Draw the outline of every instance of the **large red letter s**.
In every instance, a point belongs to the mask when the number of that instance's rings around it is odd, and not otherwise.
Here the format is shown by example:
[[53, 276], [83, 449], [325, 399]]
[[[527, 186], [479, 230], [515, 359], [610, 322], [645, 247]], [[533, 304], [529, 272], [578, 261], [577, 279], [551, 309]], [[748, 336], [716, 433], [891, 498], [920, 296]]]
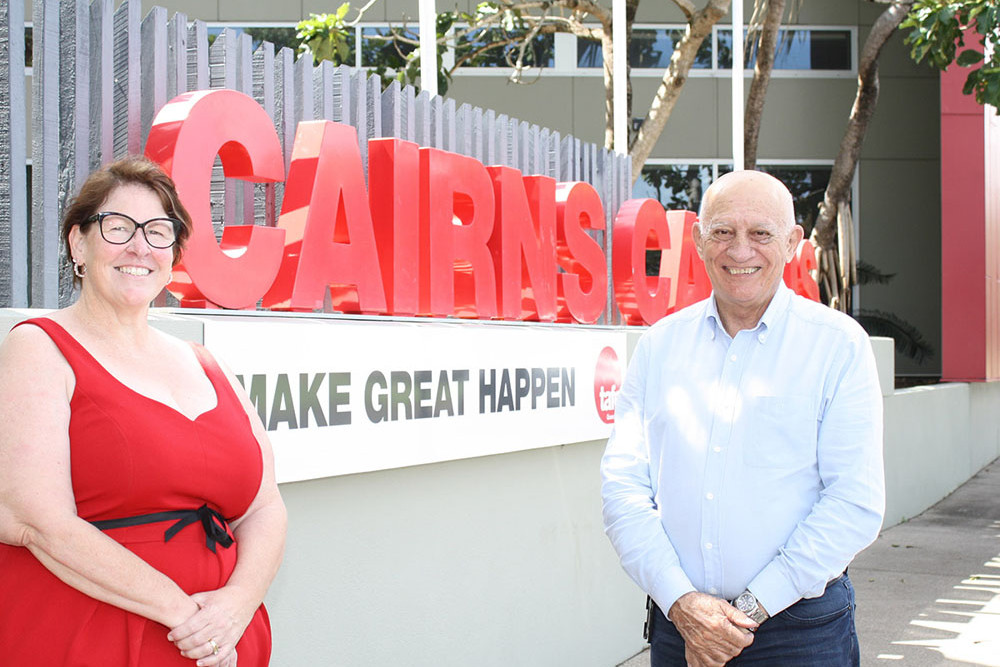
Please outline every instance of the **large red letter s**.
[[261, 106], [249, 96], [233, 90], [210, 90], [182, 94], [163, 107], [154, 120], [146, 145], [146, 156], [160, 164], [175, 182], [178, 193], [193, 219], [193, 228], [180, 265], [174, 268], [175, 280], [167, 287], [184, 302], [207, 301], [226, 308], [252, 308], [273, 282], [281, 262], [284, 234], [282, 230], [255, 225], [227, 226], [224, 230], [222, 244], [235, 250], [246, 248], [239, 256], [227, 256], [216, 241], [211, 220], [210, 184], [215, 155], [220, 158], [226, 177], [256, 182], [279, 182], [285, 177], [280, 143], [271, 121]]

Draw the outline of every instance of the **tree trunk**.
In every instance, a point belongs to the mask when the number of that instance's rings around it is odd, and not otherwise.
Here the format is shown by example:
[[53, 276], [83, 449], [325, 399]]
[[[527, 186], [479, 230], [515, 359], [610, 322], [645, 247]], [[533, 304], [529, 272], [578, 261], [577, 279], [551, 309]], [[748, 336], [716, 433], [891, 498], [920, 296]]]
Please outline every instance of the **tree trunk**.
[[[811, 237], [812, 242], [816, 248], [819, 267], [817, 280], [827, 304], [845, 312], [850, 312], [850, 293], [855, 281], [853, 246], [854, 226], [849, 214], [851, 186], [867, 128], [877, 105], [879, 88], [878, 75], [878, 59], [881, 49], [906, 16], [913, 4], [909, 1], [892, 3], [876, 20], [861, 50], [858, 72], [858, 89], [847, 127], [838, 152]], [[848, 257], [842, 258], [837, 246], [838, 224], [841, 228], [839, 232]], [[851, 245], [850, 251], [846, 246], [849, 241]]]
[[744, 168], [750, 170], [755, 169], [756, 165], [759, 134], [766, 94], [772, 71], [777, 47], [777, 38], [785, 6], [785, 0], [765, 0], [767, 6], [765, 18], [760, 30], [753, 78], [746, 103], [744, 125]]
[[649, 110], [630, 147], [632, 162], [632, 179], [633, 185], [641, 174], [642, 168], [659, 138], [683, 88], [699, 48], [706, 37], [710, 36], [712, 28], [728, 11], [732, 0], [709, 0], [703, 9], [695, 11], [692, 3], [687, 0], [674, 1], [688, 15], [688, 25], [683, 38], [676, 46], [669, 66], [662, 79]]

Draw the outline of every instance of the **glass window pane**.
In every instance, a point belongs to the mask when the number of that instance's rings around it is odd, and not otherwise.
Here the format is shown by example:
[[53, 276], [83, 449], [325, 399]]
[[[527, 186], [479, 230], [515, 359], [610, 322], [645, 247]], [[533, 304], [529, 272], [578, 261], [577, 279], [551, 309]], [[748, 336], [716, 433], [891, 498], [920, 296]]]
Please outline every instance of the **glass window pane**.
[[[651, 28], [637, 28], [632, 31], [632, 36], [629, 46], [629, 63], [632, 68], [666, 69], [669, 65], [676, 44], [680, 42], [684, 34], [683, 29]], [[603, 56], [600, 41], [578, 38], [577, 42], [578, 68], [597, 68], [603, 66]], [[696, 69], [711, 69], [711, 38], [706, 38], [700, 47], [692, 67]]]
[[[361, 37], [361, 65], [365, 67], [375, 67], [393, 70], [405, 67], [407, 55], [418, 48], [419, 38], [419, 31], [417, 27], [396, 28], [386, 27], [363, 27]], [[392, 38], [395, 32], [396, 39]]]
[[32, 67], [33, 59], [33, 35], [31, 27], [25, 27], [25, 33], [24, 37], [25, 51], [24, 55], [25, 67]]
[[577, 66], [580, 68], [600, 68], [603, 64], [603, 56], [601, 48], [601, 44], [599, 40], [595, 40], [583, 38], [577, 38]]
[[710, 184], [712, 176], [712, 166], [704, 164], [648, 165], [643, 168], [641, 176], [636, 182], [633, 188], [633, 198], [656, 198], [667, 210], [688, 210], [697, 211], [700, 205], [703, 191]]
[[[774, 70], [804, 70], [849, 71], [852, 65], [850, 31], [844, 30], [829, 30], [781, 29], [779, 34], [774, 66]], [[718, 34], [719, 69], [730, 69], [732, 65], [732, 29], [719, 29]], [[756, 53], [756, 43], [749, 45], [750, 55], [745, 62], [745, 69], [754, 68]]]
[[[461, 66], [472, 67], [513, 67], [519, 57], [521, 45], [518, 33], [496, 28], [475, 30], [457, 41], [455, 49], [456, 60]], [[534, 67], [550, 67], [554, 65], [554, 35], [537, 35], [526, 49], [524, 56], [524, 65]], [[491, 44], [499, 44], [494, 48], [480, 50]]]
[[805, 237], [808, 238], [815, 223], [819, 205], [822, 201], [831, 175], [832, 166], [780, 165], [759, 165], [758, 169], [774, 176], [783, 182], [793, 195], [796, 220], [805, 230]]

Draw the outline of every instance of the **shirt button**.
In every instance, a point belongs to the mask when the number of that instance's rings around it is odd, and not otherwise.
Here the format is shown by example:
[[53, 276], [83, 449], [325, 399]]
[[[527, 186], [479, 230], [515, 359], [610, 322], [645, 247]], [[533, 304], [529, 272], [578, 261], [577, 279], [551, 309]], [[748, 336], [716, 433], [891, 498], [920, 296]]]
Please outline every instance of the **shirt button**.
[[714, 498], [714, 494], [710, 492], [705, 495], [707, 500], [713, 500]]
[[711, 587], [709, 590], [709, 593], [714, 595], [718, 593], [718, 591], [715, 587]]
[[722, 451], [720, 446], [715, 446], [713, 449], [713, 451], [717, 453]]
[[766, 336], [763, 334], [759, 334], [758, 336], [758, 340], [760, 343], [764, 343], [765, 341]]
[[711, 550], [713, 548], [713, 544], [711, 542], [707, 542], [706, 544], [705, 542], [705, 547], [707, 550]]
[[734, 355], [731, 355], [730, 359], [732, 362], [736, 362], [738, 358], [736, 354], [732, 354]]

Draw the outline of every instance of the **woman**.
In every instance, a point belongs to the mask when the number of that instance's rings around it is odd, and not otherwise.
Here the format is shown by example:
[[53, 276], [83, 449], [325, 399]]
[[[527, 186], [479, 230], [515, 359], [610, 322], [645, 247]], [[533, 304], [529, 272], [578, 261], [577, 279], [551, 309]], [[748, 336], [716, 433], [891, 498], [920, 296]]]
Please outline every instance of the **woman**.
[[102, 168], [88, 178], [63, 220], [63, 239], [81, 289], [74, 305], [16, 326], [0, 347], [0, 581], [0, 663], [6, 666], [207, 666], [266, 666], [270, 653], [270, 629], [262, 600], [280, 564], [287, 516], [274, 479], [272, 452], [262, 425], [239, 384], [202, 347], [186, 344], [148, 326], [148, 306], [170, 280], [191, 224], [171, 181], [153, 162], [131, 157]]

